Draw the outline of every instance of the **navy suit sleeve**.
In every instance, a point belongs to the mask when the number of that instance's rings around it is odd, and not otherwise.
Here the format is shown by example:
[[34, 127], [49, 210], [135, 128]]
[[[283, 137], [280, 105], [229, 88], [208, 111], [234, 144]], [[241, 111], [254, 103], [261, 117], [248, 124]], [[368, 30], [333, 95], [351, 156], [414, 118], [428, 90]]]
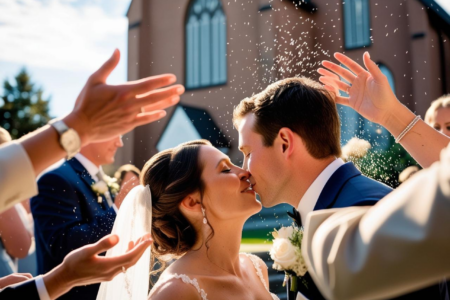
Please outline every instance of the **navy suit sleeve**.
[[1, 290], [0, 291], [0, 299], [11, 299], [15, 300], [19, 299], [23, 299], [40, 300], [36, 285], [35, 280], [29, 280], [20, 284], [7, 287]]
[[[92, 208], [88, 209], [87, 207], [91, 202], [86, 200], [86, 196], [81, 193], [76, 191], [73, 186], [60, 175], [53, 173], [47, 173], [38, 181], [39, 195], [31, 199], [31, 208], [35, 223], [36, 235], [41, 235], [47, 251], [58, 261], [62, 261], [67, 254], [73, 250], [88, 244], [97, 242], [101, 238], [111, 232], [115, 217], [114, 210], [111, 208], [106, 211], [99, 210], [97, 214], [91, 212]], [[78, 184], [85, 184], [81, 182]]]

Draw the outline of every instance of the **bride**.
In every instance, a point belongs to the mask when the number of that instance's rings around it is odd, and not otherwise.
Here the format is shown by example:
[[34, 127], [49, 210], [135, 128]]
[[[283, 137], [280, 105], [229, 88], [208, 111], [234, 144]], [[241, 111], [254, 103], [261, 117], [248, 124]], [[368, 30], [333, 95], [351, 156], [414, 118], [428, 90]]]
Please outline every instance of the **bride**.
[[[157, 154], [146, 163], [141, 174], [141, 185], [132, 190], [121, 205], [113, 230], [120, 238], [119, 245], [108, 251], [107, 256], [125, 252], [130, 246], [126, 241], [135, 240], [147, 232], [151, 232], [153, 243], [151, 250], [147, 250], [136, 265], [127, 270], [123, 266], [123, 272], [112, 281], [102, 283], [97, 299], [101, 300], [112, 299], [154, 300], [167, 299], [218, 299], [279, 299], [276, 295], [271, 294], [268, 289], [268, 274], [267, 267], [261, 259], [251, 254], [239, 253], [242, 230], [246, 220], [261, 209], [261, 204], [257, 201], [249, 179], [250, 173], [232, 164], [229, 158], [204, 139], [185, 143]], [[177, 259], [169, 267], [164, 270], [148, 296], [149, 276], [157, 271], [151, 271], [155, 258], [164, 264], [173, 258]]]

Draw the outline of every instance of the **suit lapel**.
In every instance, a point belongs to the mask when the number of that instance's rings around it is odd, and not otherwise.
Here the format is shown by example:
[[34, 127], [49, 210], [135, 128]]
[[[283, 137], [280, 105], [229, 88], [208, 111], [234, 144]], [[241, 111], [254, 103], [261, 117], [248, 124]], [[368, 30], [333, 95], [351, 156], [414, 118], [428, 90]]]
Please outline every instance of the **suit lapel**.
[[89, 173], [84, 167], [76, 158], [72, 158], [72, 159], [67, 161], [67, 162], [75, 171], [80, 177], [89, 187], [91, 189], [92, 185], [96, 182], [94, 180]]
[[[75, 171], [80, 178], [85, 182], [89, 189], [92, 193], [96, 200], [95, 202], [97, 202], [98, 195], [94, 193], [92, 189], [92, 185], [95, 184], [95, 181], [87, 170], [76, 158], [72, 158], [71, 160], [67, 161], [66, 161]], [[102, 207], [104, 209], [108, 209], [107, 200], [104, 194], [100, 196], [102, 199], [102, 203], [98, 203], [98, 205]]]
[[325, 185], [313, 210], [327, 209], [333, 207], [341, 190], [347, 181], [353, 177], [361, 175], [360, 171], [350, 162], [348, 162], [340, 167], [338, 170], [336, 170]]

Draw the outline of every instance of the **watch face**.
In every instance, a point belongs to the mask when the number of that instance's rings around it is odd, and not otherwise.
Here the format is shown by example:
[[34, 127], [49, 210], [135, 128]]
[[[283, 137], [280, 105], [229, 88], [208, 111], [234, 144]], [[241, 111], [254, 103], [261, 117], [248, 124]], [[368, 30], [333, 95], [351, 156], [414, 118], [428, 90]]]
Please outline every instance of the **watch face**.
[[61, 135], [60, 141], [62, 146], [68, 154], [75, 153], [79, 151], [81, 145], [79, 137], [77, 133], [73, 129], [69, 129]]

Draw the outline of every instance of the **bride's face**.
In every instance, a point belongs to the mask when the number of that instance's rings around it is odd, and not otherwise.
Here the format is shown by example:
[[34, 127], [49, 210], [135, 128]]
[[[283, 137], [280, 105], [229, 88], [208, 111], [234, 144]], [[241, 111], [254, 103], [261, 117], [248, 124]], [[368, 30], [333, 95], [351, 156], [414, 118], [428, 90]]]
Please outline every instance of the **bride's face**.
[[203, 165], [202, 179], [205, 184], [203, 203], [207, 212], [207, 217], [211, 223], [213, 217], [215, 220], [246, 219], [261, 210], [261, 203], [256, 200], [256, 196], [254, 191], [248, 189], [250, 186], [249, 180], [250, 173], [232, 164], [227, 156], [214, 147], [208, 146], [202, 146], [200, 150], [200, 160]]

